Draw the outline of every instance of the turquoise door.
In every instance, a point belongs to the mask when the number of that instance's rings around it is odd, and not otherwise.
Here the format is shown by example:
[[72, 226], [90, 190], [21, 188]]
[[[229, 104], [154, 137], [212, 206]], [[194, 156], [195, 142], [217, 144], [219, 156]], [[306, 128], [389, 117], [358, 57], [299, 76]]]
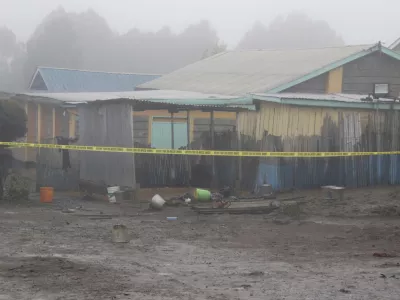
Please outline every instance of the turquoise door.
[[[172, 141], [171, 137], [172, 133], [171, 128], [171, 123], [168, 121], [153, 121], [152, 126], [151, 146], [154, 148], [158, 148], [171, 149], [172, 147]], [[174, 148], [177, 149], [181, 147], [186, 147], [188, 143], [187, 136], [187, 123], [183, 122], [173, 122], [174, 130]]]

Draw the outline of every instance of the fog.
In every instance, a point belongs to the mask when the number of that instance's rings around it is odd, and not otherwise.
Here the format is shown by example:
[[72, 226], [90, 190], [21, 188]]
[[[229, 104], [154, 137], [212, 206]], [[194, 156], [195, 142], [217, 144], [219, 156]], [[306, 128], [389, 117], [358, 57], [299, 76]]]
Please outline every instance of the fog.
[[346, 43], [367, 43], [379, 40], [390, 42], [400, 34], [400, 29], [398, 25], [398, 12], [400, 8], [400, 2], [393, 0], [369, 1], [357, 0], [338, 0], [332, 1], [308, 0], [167, 0], [48, 0], [0, 0], [1, 5], [0, 14], [0, 26], [5, 25], [12, 29], [20, 40], [27, 40], [33, 32], [36, 25], [50, 12], [62, 5], [67, 11], [80, 12], [92, 8], [106, 19], [112, 29], [123, 34], [133, 27], [151, 31], [155, 31], [166, 25], [170, 26], [174, 32], [179, 32], [189, 25], [204, 19], [209, 20], [217, 30], [220, 37], [230, 46], [234, 46], [245, 32], [258, 20], [266, 24], [273, 20], [276, 16], [294, 11], [301, 11], [307, 13], [311, 18], [326, 20], [332, 28], [342, 35]]
[[346, 44], [367, 44], [381, 41], [388, 45], [400, 36], [400, 27], [397, 23], [400, 2], [393, 0], [382, 0], [378, 2], [369, 2], [358, 0], [339, 0], [331, 1], [309, 0], [164, 0], [34, 0], [0, 0], [0, 90], [12, 91], [25, 89], [36, 67], [40, 65], [122, 72], [167, 73], [208, 56], [229, 49], [315, 47], [335, 46]]

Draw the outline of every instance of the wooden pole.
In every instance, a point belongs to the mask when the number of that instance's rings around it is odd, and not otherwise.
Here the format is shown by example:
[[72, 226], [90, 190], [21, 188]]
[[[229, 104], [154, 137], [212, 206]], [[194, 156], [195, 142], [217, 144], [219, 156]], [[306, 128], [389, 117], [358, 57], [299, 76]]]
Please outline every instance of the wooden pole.
[[[236, 189], [239, 190], [241, 189], [242, 177], [242, 160], [241, 156], [239, 156], [237, 161], [238, 165], [238, 176], [237, 178], [238, 180], [236, 184]], [[237, 141], [237, 150], [240, 151], [241, 151], [241, 136], [239, 128], [238, 130], [239, 118], [239, 112], [236, 112], [236, 124], [235, 129], [236, 127]]]
[[[187, 149], [190, 150], [191, 148], [191, 144], [190, 127], [191, 129], [190, 122], [190, 112], [191, 111], [187, 110]], [[187, 157], [188, 175], [188, 183], [190, 187], [191, 181], [191, 160], [189, 155], [185, 156]]]
[[[136, 191], [137, 186], [136, 179], [135, 161], [135, 155], [136, 154], [132, 153], [132, 161], [133, 165], [132, 178], [133, 187]], [[132, 147], [135, 147], [134, 142], [135, 137], [134, 134], [134, 119], [133, 121], [134, 116], [133, 114], [134, 112], [133, 105], [131, 105], [131, 113], [130, 122], [132, 133]], [[136, 198], [135, 200], [137, 200]]]
[[[172, 112], [170, 113], [171, 117], [171, 148], [174, 149], [175, 149], [174, 138], [174, 113]], [[172, 159], [171, 173], [170, 173], [172, 181], [173, 181], [173, 185], [175, 185], [176, 174], [175, 165], [175, 155], [172, 155], [171, 159]]]
[[[132, 195], [133, 199], [130, 199], [139, 204], [139, 207], [141, 207], [140, 192], [140, 184], [136, 182], [136, 172], [135, 159], [135, 155], [136, 154], [132, 153], [133, 166], [132, 177], [133, 187], [133, 191]], [[131, 106], [131, 118], [132, 140], [132, 147], [135, 147], [134, 140], [135, 140], [134, 131], [134, 109], [132, 104]]]
[[172, 112], [170, 113], [171, 117], [171, 147], [172, 149], [176, 148], [174, 146], [174, 113]]
[[[214, 134], [215, 136], [214, 119], [214, 111], [211, 111], [210, 114], [210, 126], [211, 144], [211, 150], [215, 150], [215, 139]], [[212, 156], [212, 187], [214, 188], [216, 185], [216, 179], [215, 160], [215, 156]]]

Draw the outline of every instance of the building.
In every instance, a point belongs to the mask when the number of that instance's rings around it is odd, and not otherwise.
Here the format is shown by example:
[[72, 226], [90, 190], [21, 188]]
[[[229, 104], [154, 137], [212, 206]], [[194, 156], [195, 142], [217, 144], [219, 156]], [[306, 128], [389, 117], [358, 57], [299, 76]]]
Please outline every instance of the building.
[[[317, 49], [228, 51], [195, 63], [145, 84], [140, 85], [137, 89], [175, 89], [231, 95], [251, 95], [257, 107], [256, 112], [243, 112], [239, 114], [238, 128], [241, 138], [240, 145], [241, 149], [275, 151], [391, 151], [400, 149], [397, 144], [398, 120], [397, 110], [399, 105], [395, 101], [399, 98], [400, 86], [400, 54], [379, 44], [373, 45], [349, 46]], [[287, 189], [305, 187], [315, 187], [325, 184], [339, 184], [347, 186], [359, 186], [400, 183], [396, 168], [398, 157], [386, 156], [317, 159], [266, 158], [260, 159], [243, 158], [241, 179], [250, 189], [252, 184], [259, 185], [265, 181], [272, 184], [276, 189]], [[258, 168], [244, 168], [252, 164]]]
[[[217, 111], [214, 116], [215, 122], [221, 122], [221, 127], [238, 128], [238, 140], [232, 137], [227, 139], [223, 144], [245, 150], [296, 151], [346, 151], [342, 149], [396, 149], [396, 144], [382, 144], [383, 140], [396, 139], [396, 116], [392, 113], [398, 105], [395, 101], [400, 93], [400, 54], [379, 44], [373, 45], [350, 46], [318, 49], [234, 51], [222, 53], [198, 62], [144, 84], [137, 86], [138, 91], [129, 96], [115, 92], [112, 99], [146, 99], [154, 102], [167, 100], [184, 101], [189, 104], [212, 99], [234, 104], [239, 100], [252, 99], [258, 109], [254, 112]], [[337, 173], [329, 172], [323, 174], [335, 174], [336, 181], [329, 177], [309, 170], [331, 170], [325, 160], [310, 159], [314, 161], [325, 161], [320, 165], [309, 165], [306, 159], [243, 159], [239, 176], [244, 186], [251, 189], [265, 179], [279, 189], [316, 186], [320, 184], [340, 184], [358, 186], [382, 183], [397, 182], [397, 174], [382, 168], [387, 158], [374, 156], [362, 174], [370, 178], [360, 183], [355, 175], [350, 180], [349, 166], [353, 166], [359, 158], [347, 158], [343, 160], [328, 159], [329, 163], [338, 166], [345, 164]], [[176, 112], [161, 107], [157, 109], [134, 110], [133, 119], [136, 124], [135, 142], [142, 147], [174, 148], [195, 142], [202, 132], [210, 132], [211, 111], [199, 110], [189, 111], [189, 118], [186, 111]], [[110, 93], [41, 93], [35, 92], [24, 96], [28, 112], [33, 111], [40, 121], [29, 123], [28, 140], [41, 141], [54, 137], [59, 133], [73, 137], [78, 131], [76, 103], [92, 100], [109, 100]], [[149, 176], [148, 181], [160, 186], [167, 182]], [[182, 133], [171, 139], [167, 138], [173, 130]], [[54, 103], [55, 98], [64, 103], [62, 107]], [[300, 180], [311, 177], [316, 178], [305, 183]], [[359, 146], [360, 136], [364, 137], [363, 146]], [[314, 175], [304, 176], [306, 170]], [[45, 119], [41, 114], [54, 117]], [[38, 105], [37, 112], [31, 105]]]
[[139, 85], [158, 78], [162, 75], [158, 74], [119, 73], [66, 69], [62, 68], [38, 67], [33, 76], [28, 89], [31, 92], [37, 91], [40, 92], [61, 93], [82, 92], [113, 92], [132, 91]]
[[[77, 133], [79, 125], [79, 118], [76, 109], [73, 105], [67, 108], [59, 106], [59, 102], [50, 100], [46, 97], [46, 93], [68, 93], [91, 92], [118, 92], [133, 91], [137, 85], [160, 77], [162, 75], [150, 74], [122, 73], [103, 72], [67, 69], [60, 68], [38, 67], [33, 76], [26, 94], [14, 97], [24, 105], [28, 118], [28, 130], [26, 139], [28, 142], [47, 143], [53, 143], [56, 136], [75, 137]], [[26, 161], [36, 161], [36, 150], [30, 149], [25, 156]]]
[[[54, 126], [55, 132], [64, 132], [64, 136], [79, 137], [78, 143], [82, 145], [141, 147], [164, 148], [219, 149], [224, 150], [235, 149], [237, 145], [231, 144], [232, 137], [236, 137], [236, 121], [239, 111], [255, 110], [250, 98], [191, 92], [169, 91], [134, 91], [115, 93], [31, 93], [15, 96], [19, 101], [36, 103], [40, 107], [53, 105], [60, 113], [60, 124]], [[175, 157], [168, 155], [136, 155], [136, 171], [132, 170], [132, 155], [113, 153], [80, 153], [73, 163], [74, 169], [64, 173], [62, 166], [61, 155], [58, 151], [43, 149], [40, 153], [37, 165], [39, 185], [50, 185], [61, 190], [66, 186], [71, 187], [71, 181], [77, 186], [78, 179], [88, 181], [129, 186], [133, 182], [134, 174], [138, 175], [138, 182], [143, 186], [187, 185], [190, 183], [192, 166], [203, 165], [214, 171], [215, 177], [231, 184], [236, 180], [236, 165], [224, 158], [215, 159], [211, 157], [205, 158], [199, 162], [199, 157]], [[75, 124], [67, 122], [73, 108], [81, 118], [79, 128], [70, 129]], [[50, 125], [38, 124], [39, 132]], [[222, 166], [219, 170], [215, 170], [216, 166]]]
[[310, 49], [280, 50], [242, 50], [225, 52], [200, 61], [163, 76], [150, 82], [139, 85], [136, 89], [170, 89], [229, 95], [245, 95], [251, 93], [334, 93], [365, 94], [374, 93], [376, 88], [388, 88], [387, 94], [391, 97], [398, 97], [400, 90], [400, 54], [382, 46], [379, 42], [375, 45], [365, 45]]
[[[238, 121], [238, 129], [242, 137], [248, 137], [240, 146], [260, 151], [295, 152], [387, 152], [400, 150], [399, 134], [400, 130], [400, 103], [391, 99], [374, 99], [367, 95], [341, 94], [331, 94], [327, 95], [315, 94], [282, 93], [280, 94], [254, 94], [252, 98], [259, 110], [252, 112], [241, 112]], [[258, 169], [251, 174], [246, 174], [247, 178], [253, 178], [256, 186], [266, 182], [272, 184], [275, 189], [282, 190], [297, 188], [311, 188], [326, 185], [338, 185], [350, 187], [356, 187], [393, 184], [400, 184], [399, 155], [376, 155], [354, 156], [345, 157], [323, 158], [263, 158], [258, 161]], [[243, 164], [248, 165], [250, 161], [246, 160]]]

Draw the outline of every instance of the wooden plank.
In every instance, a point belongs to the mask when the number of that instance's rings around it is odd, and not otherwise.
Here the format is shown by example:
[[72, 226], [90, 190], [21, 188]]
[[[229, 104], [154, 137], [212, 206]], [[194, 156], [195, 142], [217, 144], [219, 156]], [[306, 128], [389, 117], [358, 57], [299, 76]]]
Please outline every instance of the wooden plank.
[[341, 93], [342, 91], [343, 77], [343, 67], [340, 67], [330, 71], [328, 74], [327, 84], [326, 89], [326, 93]]
[[232, 214], [268, 214], [278, 209], [280, 207], [274, 206], [260, 206], [256, 207], [232, 208], [219, 209], [209, 208], [204, 208], [192, 207], [193, 210], [199, 214], [227, 214], [225, 213]]

